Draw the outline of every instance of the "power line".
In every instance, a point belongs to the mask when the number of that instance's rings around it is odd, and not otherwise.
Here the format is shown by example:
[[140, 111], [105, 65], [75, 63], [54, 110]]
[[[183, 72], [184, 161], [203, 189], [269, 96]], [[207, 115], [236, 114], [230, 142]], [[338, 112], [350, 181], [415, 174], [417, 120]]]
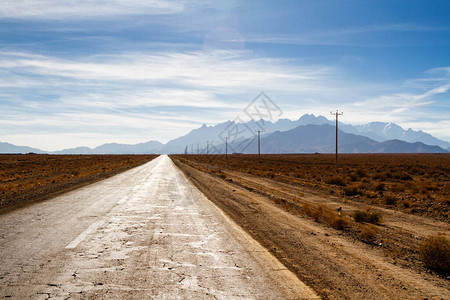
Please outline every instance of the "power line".
[[338, 117], [339, 115], [343, 115], [343, 112], [341, 112], [339, 113], [337, 109], [336, 112], [329, 112], [333, 115], [335, 115], [336, 119], [336, 145], [335, 156], [335, 160], [336, 166], [338, 163]]

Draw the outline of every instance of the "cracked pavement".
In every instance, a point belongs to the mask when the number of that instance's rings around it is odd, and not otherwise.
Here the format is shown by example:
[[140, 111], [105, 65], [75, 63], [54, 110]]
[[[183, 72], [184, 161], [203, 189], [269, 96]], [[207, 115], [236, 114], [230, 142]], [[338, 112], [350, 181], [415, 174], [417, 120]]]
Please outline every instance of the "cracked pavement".
[[168, 156], [163, 155], [148, 163], [113, 177], [34, 205], [0, 216], [0, 297], [18, 299], [28, 298], [37, 299], [142, 299], [147, 298], [170, 299], [296, 299], [317, 297], [313, 291], [306, 286], [263, 248], [228, 218], [196, 189], [174, 165]]

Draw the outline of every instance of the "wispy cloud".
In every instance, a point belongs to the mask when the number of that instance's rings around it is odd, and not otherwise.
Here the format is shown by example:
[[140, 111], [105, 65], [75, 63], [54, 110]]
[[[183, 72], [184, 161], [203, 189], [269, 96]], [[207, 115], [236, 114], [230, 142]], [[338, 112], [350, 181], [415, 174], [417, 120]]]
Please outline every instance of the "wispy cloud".
[[136, 14], [150, 15], [155, 14], [163, 14], [176, 13], [184, 10], [186, 1], [148, 0], [144, 1], [136, 0], [60, 0], [42, 0], [38, 1], [32, 0], [3, 0], [0, 6], [0, 18], [34, 18], [38, 19], [42, 18], [49, 19], [86, 18], [106, 16], [112, 16]]
[[[3, 79], [0, 85], [0, 94], [4, 100], [0, 103], [0, 107], [5, 113], [0, 121], [2, 125], [1, 138], [14, 141], [30, 130], [47, 132], [51, 135], [59, 129], [65, 128], [69, 132], [76, 129], [80, 132], [101, 131], [102, 127], [118, 132], [120, 128], [127, 128], [131, 131], [139, 132], [147, 128], [153, 139], [167, 141], [202, 123], [214, 123], [218, 120], [230, 119], [262, 90], [294, 93], [300, 90], [318, 92], [329, 83], [334, 68], [296, 65], [289, 60], [257, 57], [246, 51], [221, 51], [146, 53], [125, 53], [113, 55], [93, 56], [78, 60], [63, 59], [55, 57], [19, 52], [0, 52], [0, 73]], [[9, 129], [14, 127], [21, 135], [11, 136]], [[115, 141], [129, 141], [129, 137], [116, 137]], [[149, 138], [149, 134], [141, 136], [141, 142]]]
[[[346, 28], [342, 28], [322, 30], [317, 30], [294, 34], [289, 34], [265, 35], [247, 37], [245, 41], [248, 42], [272, 44], [310, 45], [354, 46], [373, 47], [382, 47], [405, 46], [405, 43], [412, 43], [412, 41], [405, 41], [405, 39], [392, 39], [388, 42], [370, 38], [376, 35], [385, 34], [402, 33], [402, 35], [411, 34], [417, 34], [426, 37], [426, 34], [442, 32], [450, 33], [450, 27], [422, 26], [411, 23], [396, 23], [391, 24], [364, 26], [355, 26]], [[423, 43], [416, 39], [414, 41], [416, 47], [418, 43], [424, 44], [428, 44], [425, 38]]]
[[[207, 51], [205, 52], [175, 53], [157, 53], [153, 54], [131, 53], [103, 56], [94, 56], [80, 61], [66, 60], [53, 57], [23, 53], [0, 52], [1, 59], [0, 70], [9, 71], [13, 70], [27, 76], [42, 76], [46, 78], [63, 78], [67, 80], [84, 80], [108, 82], [115, 81], [145, 81], [156, 82], [160, 81], [177, 83], [178, 85], [216, 88], [233, 87], [237, 84], [251, 88], [258, 88], [262, 86], [269, 86], [273, 89], [284, 88], [295, 85], [297, 90], [299, 82], [311, 86], [318, 78], [323, 79], [331, 74], [333, 68], [321, 66], [302, 66], [290, 65], [288, 60], [269, 58], [256, 58], [246, 51]], [[12, 84], [8, 78], [2, 85]]]

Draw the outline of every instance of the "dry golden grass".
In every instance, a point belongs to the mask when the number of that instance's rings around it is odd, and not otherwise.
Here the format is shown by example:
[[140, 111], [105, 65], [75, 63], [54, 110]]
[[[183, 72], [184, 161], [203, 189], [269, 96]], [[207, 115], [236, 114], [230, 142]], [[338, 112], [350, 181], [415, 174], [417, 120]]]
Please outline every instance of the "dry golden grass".
[[383, 206], [409, 213], [431, 216], [441, 220], [448, 220], [450, 216], [449, 208], [450, 200], [450, 154], [344, 154], [340, 155], [338, 167], [334, 166], [334, 156], [326, 154], [297, 154], [295, 155], [265, 155], [259, 160], [257, 155], [229, 155], [227, 160], [223, 155], [197, 155], [179, 156], [180, 159], [189, 159], [209, 170], [213, 166], [223, 169], [235, 170], [291, 184], [301, 184], [349, 198], [353, 200], [373, 205]]
[[436, 271], [444, 273], [444, 275], [450, 275], [450, 240], [446, 236], [442, 235], [432, 235], [427, 238], [421, 245], [419, 248], [419, 256], [425, 266]]
[[148, 161], [157, 156], [154, 155], [39, 155], [32, 154], [28, 155], [0, 155], [0, 209], [30, 202], [56, 192], [79, 184], [91, 182], [99, 179], [107, 177], [118, 172]]

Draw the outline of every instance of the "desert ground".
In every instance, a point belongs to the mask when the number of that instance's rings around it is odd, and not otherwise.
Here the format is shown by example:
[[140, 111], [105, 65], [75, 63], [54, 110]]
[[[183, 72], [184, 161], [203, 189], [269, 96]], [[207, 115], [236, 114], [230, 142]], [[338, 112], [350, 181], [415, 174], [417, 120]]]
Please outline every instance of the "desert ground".
[[[193, 296], [210, 299], [217, 297], [284, 298], [293, 299], [319, 296], [325, 299], [450, 299], [449, 190], [450, 154], [367, 155], [355, 154], [340, 155], [338, 166], [334, 162], [334, 155], [317, 154], [300, 155], [184, 155], [162, 156], [155, 160], [155, 155], [0, 155], [1, 232], [0, 257], [2, 267], [0, 277], [1, 295], [16, 298], [36, 296], [91, 298], [111, 296], [136, 298], [145, 297]], [[210, 278], [220, 278], [219, 284]]]
[[2, 154], [0, 157], [0, 213], [12, 210], [25, 205], [50, 198], [59, 194], [111, 176], [149, 161], [157, 156], [155, 155], [72, 155]]
[[[321, 297], [333, 299], [349, 298], [358, 299], [444, 299], [450, 298], [449, 281], [449, 193], [450, 155], [445, 154], [377, 155], [342, 154], [336, 167], [333, 155], [316, 154], [312, 155], [262, 155], [260, 160], [257, 155], [182, 155], [172, 156], [176, 164], [200, 190], [303, 281], [314, 289]], [[430, 236], [444, 240], [444, 246], [440, 257], [442, 264], [431, 268], [422, 256], [422, 249]]]

